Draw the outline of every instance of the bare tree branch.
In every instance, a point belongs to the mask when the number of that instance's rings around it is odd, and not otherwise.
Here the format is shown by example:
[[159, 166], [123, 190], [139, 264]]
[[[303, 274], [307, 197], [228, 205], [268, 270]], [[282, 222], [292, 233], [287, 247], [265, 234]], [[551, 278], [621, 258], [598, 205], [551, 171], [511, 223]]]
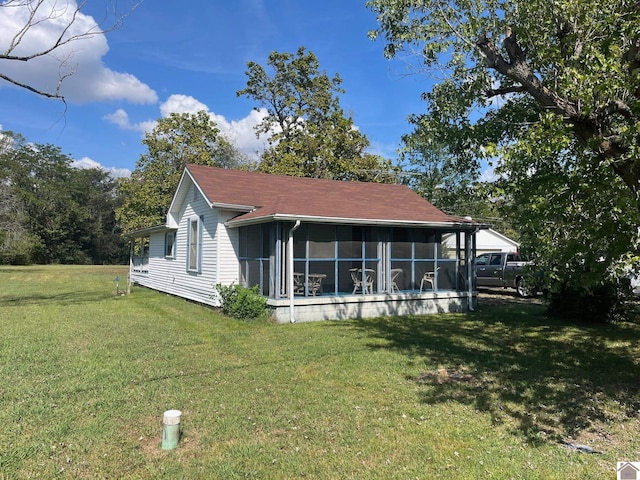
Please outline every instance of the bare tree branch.
[[[113, 10], [110, 15], [108, 7], [102, 22], [79, 33], [71, 34], [72, 28], [77, 25], [78, 16], [89, 0], [83, 0], [76, 5], [60, 31], [48, 45], [38, 50], [27, 53], [15, 54], [18, 47], [24, 44], [28, 32], [41, 25], [59, 20], [69, 14], [69, 3], [64, 2], [64, 6], [60, 8], [58, 3], [45, 0], [7, 0], [0, 4], [0, 9], [27, 9], [29, 13], [27, 19], [14, 35], [5, 51], [0, 52], [0, 60], [25, 62], [54, 53], [75, 42], [83, 40], [112, 31], [119, 27], [125, 18], [129, 16], [144, 0], [137, 0], [126, 13], [119, 13], [117, 7], [117, 0], [113, 0]], [[14, 85], [46, 98], [50, 98], [64, 101], [64, 96], [60, 94], [63, 81], [75, 73], [75, 68], [67, 72], [59, 74], [57, 85], [54, 91], [45, 91], [11, 77], [5, 73], [0, 72], [0, 78]], [[101, 24], [113, 14], [113, 22], [105, 28]], [[64, 66], [67, 60], [60, 60], [60, 65]], [[65, 58], [69, 58], [72, 54], [66, 53]], [[107, 5], [112, 4], [111, 0], [106, 0]]]

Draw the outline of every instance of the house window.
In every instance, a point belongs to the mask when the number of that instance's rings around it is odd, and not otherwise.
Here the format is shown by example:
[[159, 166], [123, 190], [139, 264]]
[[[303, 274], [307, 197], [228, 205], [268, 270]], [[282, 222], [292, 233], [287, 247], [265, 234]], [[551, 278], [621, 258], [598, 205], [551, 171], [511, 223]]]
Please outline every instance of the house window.
[[200, 272], [201, 242], [201, 226], [202, 218], [197, 217], [189, 219], [188, 232], [188, 244], [187, 267], [188, 272]]
[[167, 232], [165, 235], [165, 257], [170, 258], [175, 258], [175, 244], [176, 232]]

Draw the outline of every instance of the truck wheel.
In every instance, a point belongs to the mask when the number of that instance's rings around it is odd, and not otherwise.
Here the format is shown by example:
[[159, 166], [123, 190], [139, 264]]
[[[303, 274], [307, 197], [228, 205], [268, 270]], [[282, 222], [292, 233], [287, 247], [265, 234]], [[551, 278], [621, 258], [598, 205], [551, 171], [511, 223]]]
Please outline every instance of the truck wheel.
[[527, 287], [523, 278], [519, 278], [516, 282], [516, 292], [519, 297], [527, 297], [530, 295], [530, 291]]

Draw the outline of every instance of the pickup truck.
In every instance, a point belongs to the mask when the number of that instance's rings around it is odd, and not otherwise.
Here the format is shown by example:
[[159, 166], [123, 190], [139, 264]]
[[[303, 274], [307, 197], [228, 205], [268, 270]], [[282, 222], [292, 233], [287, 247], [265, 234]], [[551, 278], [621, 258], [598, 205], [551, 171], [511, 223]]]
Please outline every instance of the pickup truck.
[[515, 288], [518, 296], [526, 296], [530, 295], [531, 291], [525, 284], [522, 273], [525, 266], [531, 263], [522, 258], [518, 253], [506, 252], [491, 252], [481, 254], [475, 258], [475, 266], [477, 282], [477, 286], [492, 287]]

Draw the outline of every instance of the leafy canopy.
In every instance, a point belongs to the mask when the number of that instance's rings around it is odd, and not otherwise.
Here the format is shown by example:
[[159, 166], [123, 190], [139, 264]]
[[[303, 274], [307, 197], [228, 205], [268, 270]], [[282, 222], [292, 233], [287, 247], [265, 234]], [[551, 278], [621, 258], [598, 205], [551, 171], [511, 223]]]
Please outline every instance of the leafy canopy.
[[637, 3], [624, 0], [511, 0], [507, 1], [369, 0], [366, 4], [376, 13], [380, 27], [369, 35], [385, 40], [384, 54], [390, 58], [407, 51], [415, 53], [423, 69], [435, 77], [440, 76], [432, 90], [424, 94], [428, 112], [415, 118], [432, 140], [442, 145], [477, 174], [484, 163], [493, 163], [501, 179], [493, 192], [510, 203], [510, 221], [519, 225], [526, 242], [537, 250], [543, 263], [556, 279], [587, 290], [600, 284], [604, 278], [620, 276], [624, 264], [637, 264], [640, 203], [640, 10]]
[[339, 75], [330, 78], [325, 72], [321, 73], [318, 58], [301, 46], [295, 54], [272, 52], [267, 59], [267, 68], [251, 61], [247, 65], [247, 84], [245, 88], [237, 92], [237, 96], [246, 96], [256, 101], [260, 107], [266, 109], [267, 114], [256, 128], [256, 135], [270, 133], [268, 148], [262, 154], [259, 171], [288, 175], [345, 180], [386, 181], [392, 179], [386, 174], [392, 169], [390, 161], [366, 152], [369, 142], [366, 136], [355, 127], [351, 118], [346, 116], [340, 106], [339, 97], [344, 91], [340, 86], [342, 81]]

